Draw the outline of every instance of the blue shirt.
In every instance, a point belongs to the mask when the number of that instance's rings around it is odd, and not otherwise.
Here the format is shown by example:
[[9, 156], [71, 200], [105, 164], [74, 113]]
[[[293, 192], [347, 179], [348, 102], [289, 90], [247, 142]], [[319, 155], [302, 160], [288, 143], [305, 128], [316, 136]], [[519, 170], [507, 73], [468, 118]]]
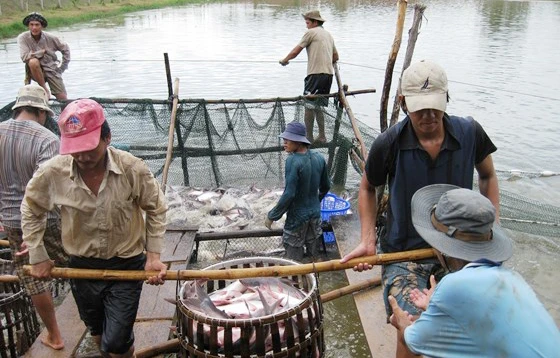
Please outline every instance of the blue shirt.
[[320, 201], [330, 189], [330, 182], [325, 161], [322, 154], [309, 150], [305, 153], [291, 153], [286, 160], [285, 171], [285, 189], [277, 204], [268, 214], [268, 218], [274, 221], [279, 220], [285, 212], [287, 216], [284, 226], [286, 230], [293, 230], [297, 228], [307, 221], [313, 218], [320, 218], [321, 214]]
[[560, 358], [560, 332], [552, 318], [543, 306], [532, 289], [519, 274], [500, 266], [492, 266], [471, 263], [461, 270], [444, 277], [436, 287], [427, 309], [414, 324], [406, 328], [405, 333], [406, 344], [412, 352], [430, 357], [460, 358], [471, 357], [486, 357], [490, 358], [509, 357], [529, 358], [534, 357]]

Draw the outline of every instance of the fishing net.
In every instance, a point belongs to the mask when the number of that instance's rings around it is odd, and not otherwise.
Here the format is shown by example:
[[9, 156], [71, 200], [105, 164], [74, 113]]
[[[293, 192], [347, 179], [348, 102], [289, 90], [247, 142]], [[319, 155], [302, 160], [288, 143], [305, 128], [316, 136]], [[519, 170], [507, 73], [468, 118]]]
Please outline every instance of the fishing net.
[[[169, 168], [167, 185], [174, 186], [209, 188], [228, 187], [247, 187], [276, 188], [283, 187], [285, 155], [279, 135], [290, 121], [303, 122], [305, 108], [312, 108], [324, 114], [327, 142], [312, 145], [313, 149], [318, 151], [326, 157], [331, 179], [335, 185], [343, 188], [349, 175], [359, 176], [361, 158], [349, 154], [357, 153], [353, 130], [349, 119], [336, 100], [331, 98], [327, 106], [316, 106], [303, 98], [292, 100], [242, 100], [236, 101], [180, 100], [176, 113], [172, 160]], [[156, 177], [161, 178], [164, 168], [172, 110], [170, 101], [127, 99], [117, 100], [113, 99], [93, 98], [103, 106], [112, 131], [112, 145], [144, 159]], [[535, 201], [501, 189], [502, 225], [507, 228], [538, 235], [560, 237], [560, 208]], [[356, 121], [365, 145], [368, 149], [379, 132], [360, 122]], [[13, 102], [0, 109], [0, 122], [11, 118]], [[56, 119], [62, 110], [62, 103], [54, 102], [52, 107]], [[58, 128], [51, 118], [46, 126], [58, 135]], [[504, 173], [498, 173], [503, 179]]]

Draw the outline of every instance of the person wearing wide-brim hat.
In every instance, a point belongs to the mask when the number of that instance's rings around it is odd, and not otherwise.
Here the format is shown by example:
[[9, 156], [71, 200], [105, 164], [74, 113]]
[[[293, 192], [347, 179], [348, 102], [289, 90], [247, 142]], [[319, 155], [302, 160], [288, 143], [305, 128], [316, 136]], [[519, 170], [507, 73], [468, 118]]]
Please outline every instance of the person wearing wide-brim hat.
[[[13, 119], [0, 123], [0, 161], [2, 170], [0, 170], [0, 213], [10, 246], [14, 267], [19, 277], [26, 294], [30, 296], [35, 308], [46, 328], [48, 333], [41, 337], [41, 342], [48, 347], [58, 350], [64, 347], [63, 339], [57, 321], [51, 291], [52, 282], [33, 278], [23, 274], [23, 266], [29, 264], [29, 256], [21, 253], [23, 240], [20, 208], [23, 200], [26, 186], [38, 167], [57, 155], [59, 150], [59, 139], [55, 134], [45, 127], [46, 120], [55, 113], [49, 108], [47, 96], [43, 88], [37, 85], [27, 85], [20, 88], [13, 106]], [[58, 211], [50, 211], [45, 215], [46, 221], [46, 226], [44, 238], [45, 248], [57, 266], [66, 266], [68, 258], [62, 247]]]
[[[25, 83], [28, 84], [32, 80], [44, 88], [48, 98], [52, 94], [59, 100], [63, 100], [67, 99], [67, 92], [61, 75], [68, 67], [70, 60], [70, 49], [66, 43], [50, 33], [43, 31], [48, 25], [47, 19], [41, 14], [37, 12], [32, 12], [25, 17], [22, 22], [29, 30], [19, 35], [17, 40], [20, 48], [20, 54], [22, 61], [26, 64], [25, 68], [26, 74]], [[56, 52], [62, 53], [62, 60], [59, 62]]]
[[[307, 75], [304, 80], [304, 95], [322, 95], [330, 93], [334, 71], [333, 65], [338, 61], [339, 57], [332, 35], [323, 28], [323, 24], [325, 21], [318, 10], [313, 10], [302, 14], [306, 24], [307, 30], [297, 46], [295, 46], [289, 54], [278, 62], [283, 66], [289, 65], [289, 61], [297, 57], [301, 51], [305, 48], [308, 56], [307, 71]], [[309, 141], [314, 142], [313, 126], [316, 119], [318, 128], [318, 136], [315, 141], [322, 143], [327, 141], [324, 122], [324, 116], [321, 108], [316, 106], [325, 106], [329, 103], [327, 98], [318, 98], [314, 103], [305, 109], [305, 124], [307, 131], [306, 135]]]
[[322, 237], [321, 220], [321, 201], [330, 189], [330, 181], [325, 160], [321, 154], [309, 149], [310, 142], [306, 136], [306, 129], [303, 124], [296, 122], [290, 122], [279, 136], [284, 141], [284, 150], [289, 154], [285, 166], [285, 189], [277, 204], [266, 214], [265, 225], [270, 230], [273, 222], [278, 220], [285, 214], [287, 215], [284, 225], [282, 238], [285, 251], [285, 257], [298, 261], [303, 261], [305, 248], [309, 256], [316, 258], [319, 241]]
[[433, 357], [460, 358], [471, 357], [558, 357], [558, 345], [560, 333], [555, 323], [534, 292], [520, 275], [502, 266], [502, 262], [512, 257], [512, 242], [496, 221], [494, 206], [485, 196], [471, 190], [445, 184], [434, 184], [418, 190], [412, 198], [412, 221], [418, 233], [434, 248], [440, 261], [450, 272], [437, 285], [432, 275], [432, 288], [423, 292], [417, 290], [411, 291], [411, 300], [424, 311], [414, 323], [408, 313], [402, 310], [393, 297], [389, 297], [393, 312], [391, 322], [401, 333], [402, 344], [412, 353]]

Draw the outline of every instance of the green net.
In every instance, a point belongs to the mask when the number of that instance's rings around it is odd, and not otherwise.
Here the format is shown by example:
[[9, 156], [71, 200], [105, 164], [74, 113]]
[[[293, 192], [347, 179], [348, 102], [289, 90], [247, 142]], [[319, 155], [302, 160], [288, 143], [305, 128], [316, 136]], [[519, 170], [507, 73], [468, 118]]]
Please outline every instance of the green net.
[[[296, 100], [209, 101], [201, 100], [180, 100], [177, 108], [173, 144], [173, 152], [167, 180], [167, 185], [206, 188], [249, 187], [274, 188], [283, 187], [285, 154], [278, 136], [290, 121], [302, 122], [306, 107], [320, 111], [324, 114], [327, 142], [311, 146], [326, 157], [330, 175], [334, 184], [343, 188], [350, 174], [359, 179], [359, 166], [349, 154], [357, 152], [353, 130], [348, 117], [335, 100], [330, 99], [327, 107], [314, 106], [303, 98]], [[112, 145], [144, 159], [156, 177], [161, 179], [166, 158], [172, 109], [170, 101], [128, 99], [124, 100], [93, 98], [103, 106], [112, 131]], [[538, 235], [560, 237], [560, 208], [535, 201], [501, 189], [501, 214], [503, 227]], [[378, 132], [358, 120], [357, 124], [366, 148], [370, 147]], [[13, 102], [0, 109], [0, 122], [11, 118]], [[57, 118], [62, 108], [62, 103], [54, 102], [51, 106]], [[55, 121], [51, 118], [45, 125], [54, 132], [59, 133]]]

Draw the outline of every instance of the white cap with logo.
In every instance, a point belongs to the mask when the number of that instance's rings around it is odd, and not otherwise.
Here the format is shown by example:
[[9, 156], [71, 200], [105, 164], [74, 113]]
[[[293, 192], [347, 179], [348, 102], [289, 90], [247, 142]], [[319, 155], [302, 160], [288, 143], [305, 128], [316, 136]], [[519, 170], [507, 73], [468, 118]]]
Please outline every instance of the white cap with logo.
[[403, 73], [401, 83], [401, 94], [405, 97], [406, 107], [409, 112], [415, 112], [424, 109], [435, 109], [445, 112], [447, 104], [448, 92], [448, 83], [446, 74], [442, 67], [431, 61], [423, 60], [409, 66]]

